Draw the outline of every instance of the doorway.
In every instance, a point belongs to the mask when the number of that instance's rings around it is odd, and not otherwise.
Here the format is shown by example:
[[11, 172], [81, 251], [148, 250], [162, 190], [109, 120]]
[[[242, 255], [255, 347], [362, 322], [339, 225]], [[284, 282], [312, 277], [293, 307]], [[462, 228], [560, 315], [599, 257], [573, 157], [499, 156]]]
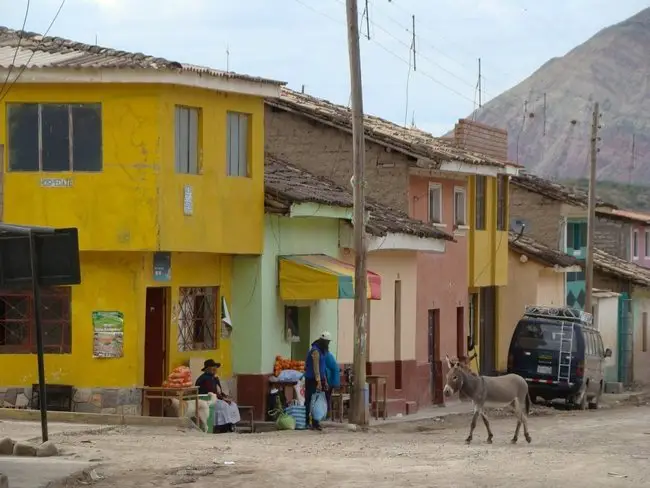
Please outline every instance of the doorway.
[[145, 333], [144, 370], [144, 385], [151, 387], [160, 387], [165, 379], [167, 368], [167, 338], [168, 334], [167, 321], [167, 309], [169, 302], [169, 287], [147, 287], [146, 293]]
[[479, 364], [480, 374], [490, 376], [495, 374], [496, 368], [496, 287], [494, 286], [480, 288], [479, 311], [479, 340], [480, 344], [479, 355]]
[[442, 402], [442, 389], [435, 386], [442, 380], [439, 356], [438, 338], [440, 323], [440, 309], [428, 309], [428, 357], [430, 369], [430, 389], [432, 402], [438, 404]]
[[292, 330], [293, 337], [291, 347], [291, 359], [304, 361], [311, 346], [310, 336], [311, 332], [310, 323], [310, 307], [285, 306], [285, 315], [286, 327]]

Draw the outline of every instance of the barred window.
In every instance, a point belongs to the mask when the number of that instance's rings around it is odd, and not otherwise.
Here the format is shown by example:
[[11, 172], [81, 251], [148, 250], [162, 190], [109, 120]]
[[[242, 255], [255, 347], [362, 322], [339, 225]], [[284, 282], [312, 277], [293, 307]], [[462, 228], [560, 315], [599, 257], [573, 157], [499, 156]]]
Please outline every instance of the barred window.
[[178, 351], [207, 350], [217, 349], [217, 317], [220, 317], [218, 307], [218, 298], [219, 292], [217, 287], [183, 287], [179, 289], [178, 334]]
[[[36, 353], [36, 336], [35, 321], [33, 311], [33, 295], [31, 290], [0, 290], [0, 353], [9, 354], [25, 354]], [[52, 354], [64, 354], [71, 353], [72, 346], [71, 327], [71, 287], [59, 287], [41, 290], [41, 319], [43, 331], [44, 352]]]

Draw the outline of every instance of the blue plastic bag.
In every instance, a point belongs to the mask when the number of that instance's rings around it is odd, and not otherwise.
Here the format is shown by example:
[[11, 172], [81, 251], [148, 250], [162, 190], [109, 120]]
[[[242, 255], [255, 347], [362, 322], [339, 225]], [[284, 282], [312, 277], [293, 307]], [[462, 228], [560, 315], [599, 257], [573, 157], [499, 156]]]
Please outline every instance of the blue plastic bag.
[[325, 393], [321, 391], [314, 393], [311, 398], [311, 402], [310, 411], [312, 419], [317, 422], [324, 420], [327, 415], [328, 409], [327, 401]]
[[296, 423], [295, 430], [303, 430], [307, 428], [306, 407], [302, 405], [291, 405], [285, 409], [285, 413], [286, 413], [294, 418]]

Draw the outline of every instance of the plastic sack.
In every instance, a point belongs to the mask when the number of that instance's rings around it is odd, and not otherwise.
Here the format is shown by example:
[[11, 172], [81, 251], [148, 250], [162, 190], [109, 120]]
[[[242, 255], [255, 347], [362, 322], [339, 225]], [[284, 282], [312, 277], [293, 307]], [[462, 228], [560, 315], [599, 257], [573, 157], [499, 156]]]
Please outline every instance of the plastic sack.
[[302, 372], [294, 370], [282, 370], [277, 377], [277, 380], [281, 382], [289, 382], [298, 381], [302, 378], [303, 374]]
[[328, 411], [328, 407], [325, 392], [320, 391], [313, 394], [311, 398], [311, 403], [310, 410], [311, 416], [314, 421], [319, 422], [325, 419]]
[[281, 413], [276, 421], [276, 425], [279, 430], [294, 430], [296, 427], [296, 420], [292, 416], [285, 413]]
[[285, 409], [285, 413], [291, 416], [295, 421], [295, 430], [303, 430], [307, 428], [307, 418], [306, 409], [304, 405], [294, 405], [296, 404], [290, 406]]

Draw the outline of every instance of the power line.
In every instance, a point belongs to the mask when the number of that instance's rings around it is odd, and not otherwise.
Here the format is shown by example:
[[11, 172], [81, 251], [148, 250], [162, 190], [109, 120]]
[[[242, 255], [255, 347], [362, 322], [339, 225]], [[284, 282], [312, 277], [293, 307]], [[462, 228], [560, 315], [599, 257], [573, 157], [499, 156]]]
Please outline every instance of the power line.
[[[0, 102], [4, 99], [14, 85], [18, 80], [31, 61], [31, 60], [38, 49], [43, 42], [59, 15], [67, 0], [62, 0], [60, 5], [48, 27], [45, 32], [42, 36], [38, 46], [32, 49], [32, 53], [28, 59], [24, 64], [16, 77], [9, 86], [4, 94], [0, 93]], [[12, 61], [12, 66], [14, 64]]]
[[22, 25], [19, 35], [18, 43], [14, 53], [11, 65], [9, 67], [8, 72], [1, 89], [0, 90], [0, 100], [2, 99], [2, 95], [7, 85], [14, 66], [21, 43], [24, 35], [27, 19], [29, 14], [30, 6], [30, 0], [27, 0], [26, 6], [25, 13]]

